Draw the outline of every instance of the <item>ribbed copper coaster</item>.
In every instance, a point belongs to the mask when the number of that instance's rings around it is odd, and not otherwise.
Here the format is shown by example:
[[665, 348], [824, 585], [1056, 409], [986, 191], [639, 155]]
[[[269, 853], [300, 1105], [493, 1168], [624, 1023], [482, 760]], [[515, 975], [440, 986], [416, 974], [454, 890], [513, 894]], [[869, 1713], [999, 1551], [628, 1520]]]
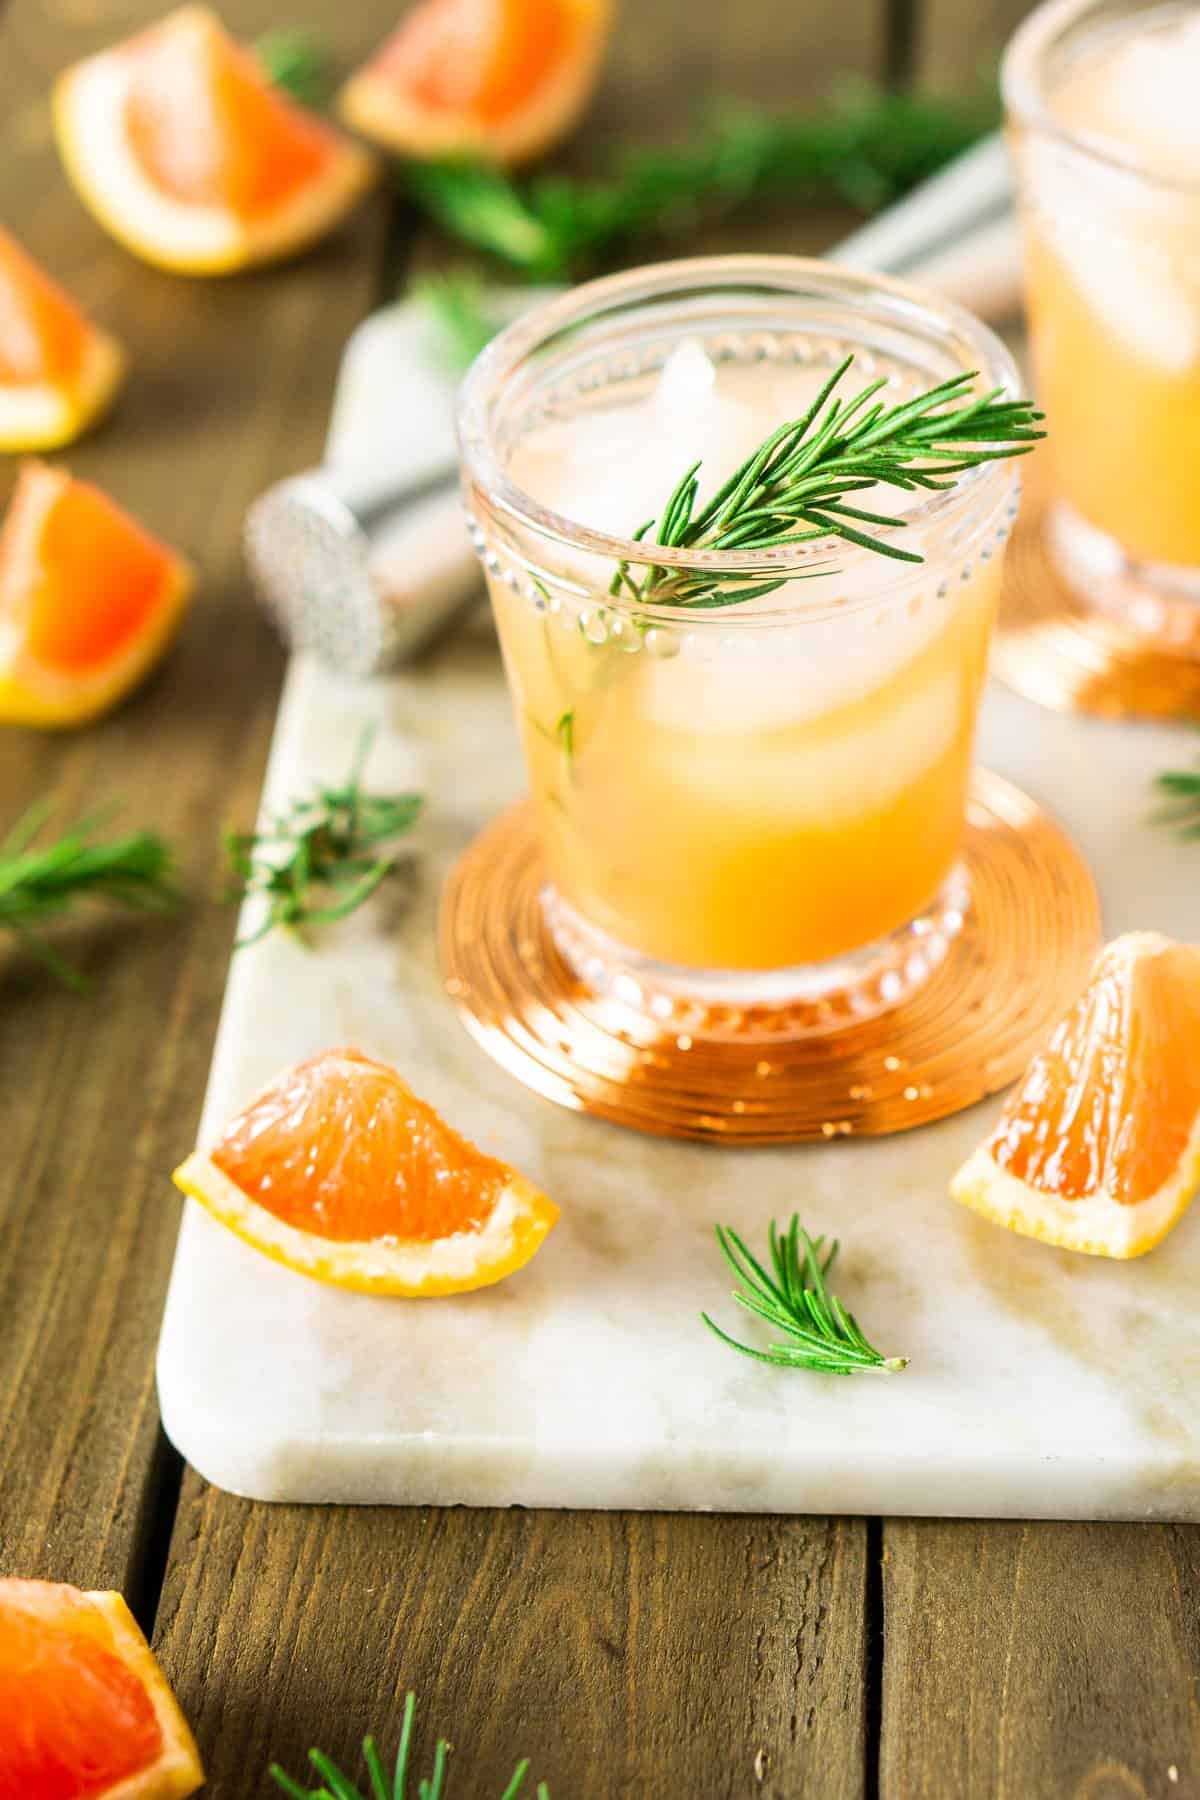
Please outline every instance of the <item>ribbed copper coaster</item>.
[[666, 1035], [658, 1022], [612, 998], [591, 993], [568, 969], [551, 940], [539, 897], [544, 878], [530, 806], [523, 802], [486, 829], [461, 858], [446, 884], [439, 925], [447, 989], [476, 1041], [522, 1083], [558, 1104], [660, 1135], [758, 1145], [904, 1130], [956, 1112], [1012, 1081], [1083, 984], [1099, 937], [1099, 905], [1090, 872], [1070, 840], [1027, 796], [993, 774], [978, 772], [971, 800], [966, 855], [973, 902], [966, 925], [937, 969], [906, 1001], [884, 1016], [824, 1036], [742, 1043], [726, 1036]]
[[1038, 703], [1059, 711], [1078, 711], [1115, 718], [1200, 719], [1200, 655], [1129, 628], [1107, 613], [1088, 608], [1063, 580], [1052, 561], [1045, 530], [1046, 508], [1041, 476], [1028, 483], [1026, 497], [1006, 554], [1000, 615], [992, 653], [992, 671], [1012, 688]]

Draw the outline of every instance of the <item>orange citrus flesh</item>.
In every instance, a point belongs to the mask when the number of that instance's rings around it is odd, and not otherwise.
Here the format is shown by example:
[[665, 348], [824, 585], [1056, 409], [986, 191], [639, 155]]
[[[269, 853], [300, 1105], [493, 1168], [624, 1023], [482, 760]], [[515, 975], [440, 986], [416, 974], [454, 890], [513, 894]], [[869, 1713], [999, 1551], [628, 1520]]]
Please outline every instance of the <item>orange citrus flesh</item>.
[[338, 139], [328, 127], [268, 84], [256, 62], [214, 25], [195, 37], [166, 30], [150, 31], [131, 52], [134, 62], [126, 108], [129, 135], [144, 169], [161, 191], [187, 203], [223, 206], [241, 219], [252, 220], [272, 210], [319, 175]]
[[1200, 949], [1176, 945], [1130, 962], [1112, 957], [1102, 960], [1078, 1009], [1064, 1020], [1047, 1050], [1036, 1060], [991, 1141], [996, 1165], [1042, 1190], [1078, 1201], [1102, 1189], [1122, 1204], [1136, 1205], [1157, 1192], [1178, 1166], [1200, 1109]]
[[191, 584], [185, 564], [98, 489], [41, 463], [24, 465], [0, 541], [0, 720], [49, 724], [77, 723], [114, 704], [161, 653], [178, 619]]
[[175, 1182], [245, 1240], [293, 1269], [339, 1285], [370, 1291], [413, 1295], [460, 1292], [494, 1283], [530, 1259], [557, 1218], [557, 1208], [510, 1167], [474, 1147], [413, 1092], [394, 1069], [355, 1050], [334, 1049], [284, 1071], [235, 1119], [209, 1153], [197, 1152], [176, 1173]]
[[331, 126], [272, 86], [256, 59], [232, 40], [216, 15], [203, 6], [183, 6], [148, 30], [73, 66], [60, 78], [55, 91], [55, 131], [68, 174], [84, 201], [115, 237], [147, 260], [180, 273], [221, 274], [282, 257], [315, 242], [342, 218], [375, 177], [374, 159]]
[[421, 0], [382, 48], [346, 85], [339, 104], [350, 124], [391, 147], [413, 155], [479, 154], [499, 162], [519, 162], [543, 153], [568, 132], [594, 88], [612, 15], [609, 0]]
[[89, 332], [88, 323], [75, 303], [24, 252], [14, 239], [0, 227], [0, 385], [30, 384], [47, 380], [70, 386], [81, 374]]
[[163, 1800], [192, 1793], [203, 1779], [192, 1738], [142, 1635], [118, 1594], [88, 1595], [75, 1588], [46, 1582], [0, 1579], [0, 1800], [99, 1800], [119, 1793], [123, 1800]]
[[497, 123], [528, 100], [568, 54], [578, 29], [573, 8], [563, 0], [473, 0], [452, 10], [441, 0], [425, 0], [383, 49], [375, 66], [380, 76], [408, 88], [423, 105], [435, 110], [465, 110], [486, 123]]
[[118, 653], [143, 630], [159, 599], [164, 561], [163, 547], [92, 485], [80, 482], [65, 490], [42, 523], [41, 557], [46, 576], [31, 598], [27, 643], [32, 654], [46, 666], [67, 671], [89, 669]]
[[53, 448], [72, 440], [106, 407], [120, 383], [125, 361], [114, 339], [91, 324], [75, 302], [43, 271], [12, 237], [0, 227], [0, 451]]
[[[511, 1173], [503, 1163], [480, 1152], [450, 1127], [387, 1066], [352, 1050], [343, 1051], [319, 1058], [286, 1072], [237, 1117], [210, 1155], [217, 1167], [277, 1218], [334, 1240], [372, 1239], [390, 1235], [425, 1243], [452, 1233], [477, 1230], [486, 1222]], [[349, 1065], [354, 1079], [342, 1079]]]
[[995, 1131], [955, 1179], [954, 1197], [1017, 1229], [1074, 1248], [1118, 1256], [1139, 1254], [1159, 1240], [1182, 1213], [1200, 1180], [1200, 947], [1179, 944], [1152, 933], [1133, 933], [1114, 941], [1102, 953], [1082, 997], [1061, 1022], [1006, 1105]]

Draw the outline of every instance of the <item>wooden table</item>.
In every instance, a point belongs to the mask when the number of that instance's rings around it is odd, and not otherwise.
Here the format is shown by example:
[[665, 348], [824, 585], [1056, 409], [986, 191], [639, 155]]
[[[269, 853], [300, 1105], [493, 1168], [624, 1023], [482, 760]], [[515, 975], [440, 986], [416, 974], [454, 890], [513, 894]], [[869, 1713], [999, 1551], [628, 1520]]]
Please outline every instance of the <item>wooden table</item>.
[[[154, 15], [155, 0], [12, 0], [0, 21], [0, 215], [130, 346], [135, 372], [115, 418], [69, 458], [191, 555], [204, 573], [201, 597], [170, 662], [114, 719], [63, 739], [7, 730], [0, 741], [0, 827], [49, 789], [66, 817], [114, 800], [182, 846], [192, 902], [180, 920], [90, 925], [68, 944], [96, 984], [88, 999], [63, 992], [27, 963], [0, 959], [0, 1569], [124, 1589], [153, 1638], [201, 1741], [214, 1798], [263, 1794], [272, 1755], [296, 1769], [313, 1741], [357, 1767], [356, 1742], [372, 1725], [391, 1741], [407, 1687], [420, 1694], [426, 1747], [439, 1725], [453, 1737], [459, 1797], [499, 1795], [518, 1753], [529, 1753], [558, 1800], [786, 1796], [1043, 1800], [1199, 1796], [1200, 1533], [1173, 1527], [265, 1507], [227, 1497], [181, 1466], [157, 1427], [152, 1359], [178, 1216], [167, 1173], [192, 1143], [229, 952], [232, 914], [211, 902], [222, 824], [253, 816], [283, 661], [246, 588], [237, 543], [245, 503], [272, 478], [318, 457], [340, 348], [355, 320], [396, 290], [418, 230], [404, 203], [376, 198], [337, 239], [292, 267], [227, 282], [184, 282], [140, 267], [103, 237], [67, 189], [50, 142], [46, 91], [57, 68]], [[819, 97], [840, 68], [945, 84], [972, 76], [1024, 9], [1019, 0], [814, 0], [704, 7], [679, 0], [630, 0], [603, 92], [573, 157], [584, 165], [615, 138], [669, 134], [713, 88], [776, 104]], [[297, 16], [324, 23], [345, 64], [367, 52], [394, 20], [390, 0], [308, 0]], [[726, 244], [819, 248], [846, 220], [781, 213], [725, 235]], [[269, 0], [238, 0], [235, 23], [248, 36], [272, 21]]]

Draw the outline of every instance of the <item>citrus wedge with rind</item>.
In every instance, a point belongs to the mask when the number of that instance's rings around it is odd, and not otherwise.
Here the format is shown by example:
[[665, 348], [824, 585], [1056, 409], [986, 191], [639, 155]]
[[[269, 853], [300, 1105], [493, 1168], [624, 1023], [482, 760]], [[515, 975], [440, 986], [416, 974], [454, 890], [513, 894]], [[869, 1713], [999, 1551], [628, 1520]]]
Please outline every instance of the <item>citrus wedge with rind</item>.
[[24, 464], [0, 537], [0, 722], [60, 728], [80, 725], [108, 710], [127, 694], [160, 658], [178, 627], [194, 581], [188, 565], [91, 484], [73, 479], [66, 470], [33, 461]]
[[203, 1771], [194, 1739], [150, 1647], [119, 1593], [86, 1591], [46, 1581], [5, 1579], [0, 1580], [0, 1795], [5, 1800], [151, 1800], [182, 1800], [202, 1786]]
[[51, 450], [73, 441], [108, 408], [123, 378], [126, 360], [115, 338], [91, 323], [69, 295], [0, 226], [0, 452]]
[[358, 131], [394, 152], [421, 158], [473, 157], [512, 166], [544, 154], [567, 135], [587, 103], [596, 84], [612, 21], [611, 0], [421, 0], [376, 54], [343, 86], [338, 103], [341, 116]]
[[371, 184], [377, 171], [369, 153], [272, 86], [252, 55], [232, 41], [215, 14], [201, 6], [185, 6], [149, 30], [74, 65], [59, 78], [54, 97], [55, 132], [67, 173], [86, 205], [115, 238], [148, 262], [181, 274], [216, 275], [283, 258], [314, 244], [339, 222]]
[[996, 1129], [956, 1174], [950, 1191], [956, 1200], [1009, 1229], [1061, 1247], [1099, 1256], [1130, 1259], [1156, 1246], [1179, 1219], [1200, 1186], [1200, 946], [1181, 944], [1155, 933], [1137, 931], [1116, 939], [1103, 950], [1085, 990], [1009, 1098]]
[[495, 1284], [531, 1260], [558, 1218], [558, 1208], [516, 1171], [467, 1142], [416, 1096], [394, 1069], [355, 1050], [335, 1048], [282, 1072], [237, 1116], [214, 1147], [191, 1154], [174, 1175], [178, 1186], [248, 1244], [297, 1272], [327, 1283], [368, 1293], [421, 1297], [461, 1293]]

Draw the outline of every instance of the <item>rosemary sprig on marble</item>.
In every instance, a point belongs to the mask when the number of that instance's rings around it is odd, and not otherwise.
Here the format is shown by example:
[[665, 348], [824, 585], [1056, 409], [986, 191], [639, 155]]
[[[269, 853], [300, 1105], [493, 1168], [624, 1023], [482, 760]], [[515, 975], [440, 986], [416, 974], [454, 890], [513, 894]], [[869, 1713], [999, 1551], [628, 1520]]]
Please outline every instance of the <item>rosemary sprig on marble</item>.
[[86, 991], [87, 980], [47, 942], [42, 929], [89, 898], [136, 911], [167, 911], [179, 902], [171, 851], [159, 836], [146, 830], [106, 839], [97, 836], [101, 818], [86, 819], [51, 842], [37, 842], [50, 814], [50, 802], [34, 804], [0, 843], [0, 929], [9, 931], [60, 980], [79, 991]]
[[[805, 413], [775, 429], [703, 505], [699, 503], [700, 460], [687, 467], [658, 516], [642, 523], [633, 539], [664, 547], [733, 552], [796, 545], [832, 536], [898, 561], [921, 563], [922, 557], [862, 527], [903, 529], [905, 520], [858, 507], [847, 497], [882, 484], [908, 491], [950, 489], [960, 474], [984, 462], [1025, 455], [1045, 433], [1038, 426], [1044, 416], [1029, 401], [1004, 398], [1002, 388], [981, 394], [972, 391], [974, 372], [952, 377], [911, 399], [889, 406], [876, 399], [887, 378], [876, 378], [847, 401], [836, 392], [855, 361], [850, 353], [832, 372]], [[725, 607], [777, 590], [784, 582], [707, 570], [677, 571], [652, 563], [635, 574], [630, 563], [619, 563], [609, 589], [614, 596], [624, 591], [641, 603], [697, 607]]]
[[1193, 769], [1164, 771], [1155, 777], [1155, 787], [1165, 802], [1156, 816], [1157, 821], [1165, 825], [1185, 840], [1200, 839], [1200, 760]]
[[228, 864], [236, 885], [230, 897], [259, 896], [264, 903], [264, 914], [255, 931], [238, 942], [238, 949], [257, 942], [278, 926], [293, 929], [344, 919], [371, 896], [395, 865], [396, 856], [381, 849], [412, 829], [424, 805], [418, 794], [376, 795], [363, 791], [362, 774], [373, 734], [369, 729], [362, 734], [349, 772], [343, 784], [320, 788], [310, 797], [296, 799], [258, 830], [249, 833], [227, 832], [225, 841]]
[[[273, 1762], [268, 1773], [290, 1800], [445, 1800], [450, 1745], [444, 1738], [437, 1741], [432, 1775], [420, 1779], [414, 1793], [409, 1787], [415, 1705], [414, 1693], [407, 1693], [400, 1742], [392, 1777], [386, 1775], [374, 1738], [367, 1736], [362, 1745], [370, 1783], [366, 1795], [320, 1750], [310, 1750], [309, 1759], [323, 1783], [317, 1788], [304, 1787]], [[521, 1760], [499, 1800], [520, 1800], [526, 1791], [524, 1783], [529, 1767], [528, 1759]], [[537, 1785], [533, 1800], [550, 1800], [550, 1791], [544, 1782]]]
[[896, 1372], [906, 1367], [907, 1358], [886, 1357], [870, 1344], [852, 1316], [828, 1290], [827, 1278], [840, 1248], [836, 1239], [824, 1252], [825, 1237], [811, 1239], [794, 1214], [786, 1231], [772, 1221], [769, 1228], [769, 1271], [757, 1260], [737, 1232], [730, 1227], [716, 1227], [717, 1243], [740, 1284], [733, 1292], [735, 1303], [782, 1334], [782, 1340], [757, 1349], [728, 1336], [706, 1313], [700, 1314], [704, 1322], [720, 1340], [747, 1356], [773, 1366], [842, 1375], [864, 1372]]

